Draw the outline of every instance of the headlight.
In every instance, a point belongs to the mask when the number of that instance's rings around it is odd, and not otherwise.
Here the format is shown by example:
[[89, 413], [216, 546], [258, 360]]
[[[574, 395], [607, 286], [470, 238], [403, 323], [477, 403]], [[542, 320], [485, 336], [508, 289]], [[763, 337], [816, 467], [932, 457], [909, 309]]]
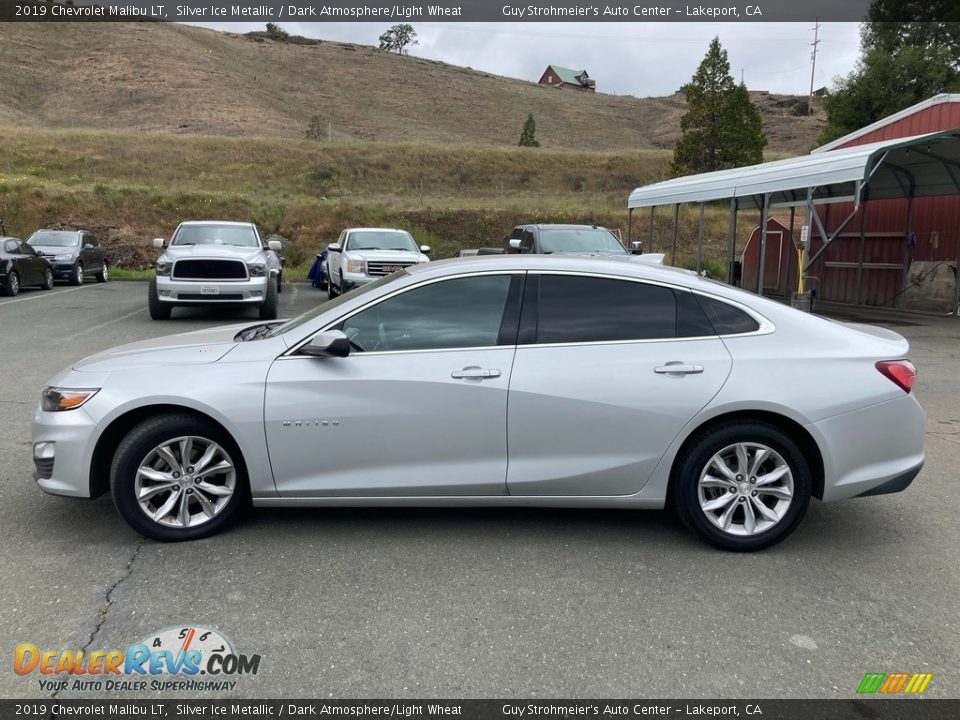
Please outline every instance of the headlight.
[[247, 264], [248, 272], [250, 277], [264, 277], [266, 274], [266, 265], [262, 263], [256, 263], [252, 264]]
[[172, 263], [164, 261], [158, 261], [156, 265], [156, 274], [159, 276], [169, 276], [171, 272]]
[[72, 254], [68, 253], [62, 254], [55, 255], [53, 259], [56, 261], [68, 261], [72, 259]]
[[75, 389], [48, 387], [43, 392], [41, 398], [41, 410], [48, 412], [65, 411], [79, 408], [98, 392], [100, 388]]
[[365, 262], [362, 260], [347, 260], [347, 272], [356, 273], [365, 273]]

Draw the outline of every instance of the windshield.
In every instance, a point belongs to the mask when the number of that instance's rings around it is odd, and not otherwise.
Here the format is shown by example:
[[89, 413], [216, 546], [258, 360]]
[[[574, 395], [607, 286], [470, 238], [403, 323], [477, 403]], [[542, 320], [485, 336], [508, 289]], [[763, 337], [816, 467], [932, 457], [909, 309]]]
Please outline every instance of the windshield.
[[41, 230], [33, 233], [29, 238], [27, 242], [32, 246], [63, 247], [72, 247], [79, 245], [79, 237], [76, 232], [68, 231], [57, 231]]
[[249, 247], [260, 247], [255, 232], [251, 226], [205, 224], [199, 225], [181, 225], [176, 232], [171, 242], [171, 246], [182, 246], [210, 244]]
[[274, 337], [289, 331], [342, 304], [409, 275], [405, 270], [381, 278], [340, 295], [334, 299], [323, 303], [314, 308], [275, 327], [265, 336]]
[[543, 228], [541, 232], [541, 251], [546, 254], [557, 253], [587, 253], [610, 254], [623, 254], [627, 252], [614, 235], [610, 231], [603, 228]]
[[412, 236], [405, 231], [379, 230], [363, 230], [350, 233], [344, 249], [349, 251], [372, 250], [390, 250], [415, 252], [419, 250]]

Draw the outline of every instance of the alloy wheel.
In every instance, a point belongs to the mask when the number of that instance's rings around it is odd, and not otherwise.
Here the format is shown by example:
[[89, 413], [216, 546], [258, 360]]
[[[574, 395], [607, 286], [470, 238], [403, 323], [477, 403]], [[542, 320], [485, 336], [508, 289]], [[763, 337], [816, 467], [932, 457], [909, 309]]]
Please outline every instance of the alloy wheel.
[[712, 456], [701, 472], [697, 487], [697, 494], [701, 510], [712, 524], [725, 533], [736, 536], [752, 536], [768, 531], [779, 523], [788, 512], [794, 497], [794, 478], [790, 466], [776, 450], [764, 444], [751, 442], [740, 442], [726, 447]]
[[134, 484], [135, 497], [142, 512], [155, 523], [173, 528], [189, 528], [203, 525], [219, 514], [229, 503], [237, 488], [237, 473], [235, 464], [226, 451], [218, 444], [209, 439], [196, 436], [184, 436], [168, 440], [154, 448], [145, 456], [138, 468]]

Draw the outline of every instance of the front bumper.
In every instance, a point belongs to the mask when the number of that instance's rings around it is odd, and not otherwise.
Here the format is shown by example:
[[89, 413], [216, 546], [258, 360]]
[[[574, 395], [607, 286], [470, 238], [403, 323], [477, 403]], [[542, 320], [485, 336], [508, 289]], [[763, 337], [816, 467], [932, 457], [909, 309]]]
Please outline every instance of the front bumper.
[[74, 264], [67, 262], [58, 262], [50, 261], [51, 263], [55, 279], [65, 279], [73, 277], [74, 269]]
[[342, 292], [345, 292], [369, 283], [376, 279], [365, 274], [361, 273], [342, 272], [341, 286]]
[[54, 443], [53, 458], [40, 459], [34, 458], [35, 470], [33, 475], [41, 489], [51, 494], [88, 499], [91, 495], [90, 471], [97, 424], [83, 407], [65, 412], [45, 412], [38, 408], [32, 423], [32, 435], [34, 452], [38, 443]]
[[242, 303], [260, 304], [265, 300], [268, 277], [257, 277], [244, 280], [175, 280], [165, 276], [157, 276], [157, 288], [159, 302], [180, 305], [192, 304], [203, 305], [211, 304]]

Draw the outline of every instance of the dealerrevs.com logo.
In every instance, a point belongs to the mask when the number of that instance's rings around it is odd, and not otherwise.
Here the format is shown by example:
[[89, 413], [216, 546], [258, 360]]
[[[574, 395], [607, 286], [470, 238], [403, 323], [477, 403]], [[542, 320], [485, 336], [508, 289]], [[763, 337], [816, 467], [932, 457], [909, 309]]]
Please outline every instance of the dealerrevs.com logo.
[[14, 654], [14, 672], [22, 676], [39, 675], [39, 689], [44, 692], [69, 690], [82, 691], [230, 691], [236, 687], [238, 676], [256, 675], [261, 661], [260, 654], [239, 654], [229, 639], [217, 630], [197, 625], [163, 629], [122, 650], [43, 650], [31, 643], [17, 644]]

